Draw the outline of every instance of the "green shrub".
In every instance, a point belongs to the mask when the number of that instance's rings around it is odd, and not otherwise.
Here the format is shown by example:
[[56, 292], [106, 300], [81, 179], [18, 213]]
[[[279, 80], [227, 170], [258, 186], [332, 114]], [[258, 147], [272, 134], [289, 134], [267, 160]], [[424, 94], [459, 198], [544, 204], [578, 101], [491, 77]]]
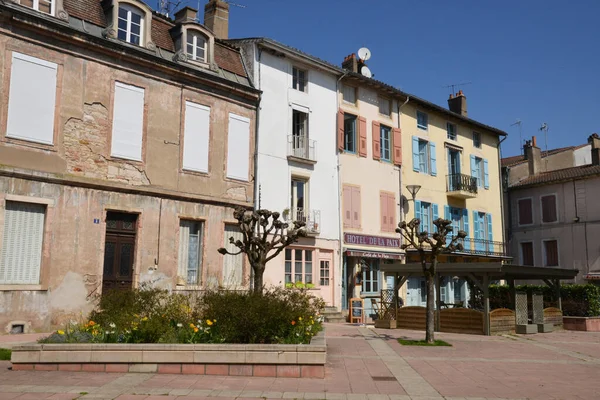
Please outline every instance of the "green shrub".
[[11, 359], [11, 350], [9, 349], [0, 348], [0, 360], [2, 360], [6, 361]]

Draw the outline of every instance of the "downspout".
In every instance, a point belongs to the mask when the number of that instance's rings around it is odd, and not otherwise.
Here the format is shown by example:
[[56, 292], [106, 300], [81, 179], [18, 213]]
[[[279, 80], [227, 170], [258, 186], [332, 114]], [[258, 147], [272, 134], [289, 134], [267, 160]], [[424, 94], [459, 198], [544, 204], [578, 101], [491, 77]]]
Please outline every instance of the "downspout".
[[[334, 137], [335, 143], [335, 147], [337, 150], [337, 168], [338, 190], [338, 216], [342, 215], [342, 206], [341, 202], [342, 192], [341, 171], [340, 154], [337, 143], [339, 130], [337, 114], [339, 111], [339, 97], [340, 91], [339, 86], [341, 81], [350, 71], [345, 71], [336, 82], [336, 129]], [[347, 278], [344, 274], [343, 242], [343, 218], [339, 218], [339, 255], [340, 277], [341, 275], [340, 283], [343, 283], [343, 280]], [[342, 310], [345, 304], [340, 304], [340, 310]], [[340, 301], [344, 294], [340, 292]], [[348, 289], [346, 286], [346, 293]], [[342, 286], [340, 290], [343, 290]]]
[[[399, 204], [400, 218], [400, 222], [404, 222], [404, 212], [402, 196], [402, 167], [400, 164], [399, 169]], [[405, 106], [410, 100], [410, 96], [407, 96], [406, 101], [402, 104], [398, 103], [398, 128], [401, 129], [401, 108]], [[399, 239], [402, 241], [402, 238]]]
[[[256, 105], [255, 130], [255, 139], [254, 162], [254, 197], [253, 206], [254, 210], [258, 210], [259, 206], [260, 206], [259, 201], [260, 196], [259, 189], [259, 172], [258, 163], [259, 145], [260, 109], [260, 105], [262, 98], [262, 91], [261, 91], [258, 98]], [[259, 55], [257, 64], [258, 64], [258, 88], [260, 91], [261, 80], [260, 71], [261, 73], [261, 59], [262, 51], [257, 45], [255, 49], [258, 49]], [[253, 290], [254, 277], [253, 276], [253, 270], [254, 269], [250, 268], [250, 280], [249, 284], [250, 290]]]
[[[501, 211], [500, 217], [502, 226], [501, 225], [502, 231], [502, 241], [506, 256], [507, 250], [507, 246], [505, 234], [504, 208], [504, 201], [503, 188], [504, 188], [502, 176], [501, 158], [501, 145], [503, 141], [507, 139], [507, 135], [501, 140], [499, 140], [497, 145], [498, 153], [498, 162], [499, 180], [501, 191], [500, 203]], [[508, 192], [508, 186], [507, 189], [507, 194]]]

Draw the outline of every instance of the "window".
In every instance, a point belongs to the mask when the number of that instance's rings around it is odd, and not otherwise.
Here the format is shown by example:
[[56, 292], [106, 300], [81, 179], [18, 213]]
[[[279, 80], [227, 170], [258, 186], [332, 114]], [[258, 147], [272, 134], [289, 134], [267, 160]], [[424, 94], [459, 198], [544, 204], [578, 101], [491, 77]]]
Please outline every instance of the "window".
[[525, 199], [518, 199], [518, 225], [529, 225], [533, 223], [532, 199], [529, 198]]
[[380, 199], [381, 221], [381, 231], [386, 232], [394, 232], [396, 227], [395, 217], [396, 215], [396, 206], [395, 195], [392, 193], [384, 192], [380, 192]]
[[308, 137], [308, 114], [297, 110], [293, 110], [293, 124], [292, 129], [294, 137]]
[[370, 259], [366, 261], [363, 267], [362, 276], [362, 293], [375, 293], [379, 292], [380, 283], [380, 275], [379, 260], [375, 259]]
[[359, 187], [344, 185], [343, 188], [343, 197], [344, 219], [344, 227], [360, 229], [361, 227], [361, 192]]
[[452, 234], [447, 236], [446, 241], [449, 245], [454, 236], [456, 236], [459, 230], [464, 230], [467, 234], [467, 239], [460, 239], [459, 242], [463, 244], [465, 250], [471, 250], [469, 217], [468, 210], [466, 209], [444, 205], [444, 218], [451, 221], [452, 223], [453, 230]]
[[456, 125], [449, 123], [447, 123], [447, 138], [451, 140], [457, 140]]
[[417, 111], [417, 127], [420, 129], [424, 130], [428, 130], [428, 116], [425, 112]]
[[432, 227], [431, 208], [431, 204], [426, 202], [421, 202], [421, 218], [420, 230], [423, 231], [432, 232]]
[[307, 71], [297, 68], [298, 67], [293, 67], [293, 78], [292, 87], [297, 90], [303, 92], [307, 91], [306, 90], [307, 82]]
[[343, 96], [343, 101], [347, 103], [354, 104], [356, 104], [356, 88], [352, 86], [344, 85], [342, 94]]
[[412, 140], [413, 162], [413, 171], [430, 175], [437, 176], [436, 147], [435, 143], [413, 136]]
[[[228, 255], [223, 257], [223, 286], [231, 288], [239, 288], [243, 283], [243, 276], [244, 254], [242, 253], [234, 256]], [[237, 225], [230, 224], [226, 224], [224, 231], [224, 248], [233, 253], [236, 253], [240, 250], [236, 246], [230, 243], [230, 238], [234, 238], [234, 241], [243, 240], [243, 234]]]
[[464, 301], [463, 291], [463, 287], [464, 287], [466, 281], [463, 279], [453, 280], [453, 284], [454, 302], [455, 304]]
[[381, 156], [381, 160], [391, 162], [391, 128], [386, 126], [382, 125], [380, 127], [380, 134]]
[[49, 14], [54, 15], [55, 0], [20, 0], [20, 4], [24, 6], [29, 7], [41, 12]]
[[542, 223], [548, 223], [557, 222], [556, 195], [547, 195], [541, 197], [542, 215]]
[[423, 278], [421, 278], [420, 283], [420, 292], [421, 302], [424, 303], [426, 302], [427, 298], [427, 289], [426, 280]]
[[330, 261], [325, 260], [321, 260], [320, 263], [320, 286], [329, 286], [330, 284]]
[[209, 147], [210, 117], [211, 108], [191, 102], [186, 101], [184, 134], [183, 153], [183, 169], [201, 172], [208, 173]]
[[389, 99], [383, 97], [379, 97], [378, 99], [379, 109], [379, 113], [386, 116], [390, 116], [391, 112], [391, 103]]
[[344, 116], [344, 150], [352, 153], [356, 153], [356, 147], [357, 117], [353, 115], [345, 113]]
[[543, 241], [545, 256], [545, 266], [552, 267], [560, 266], [559, 265], [558, 244], [557, 240], [545, 240]]
[[227, 177], [244, 181], [249, 181], [249, 176], [250, 140], [250, 119], [233, 114], [229, 114], [228, 148], [227, 161]]
[[473, 132], [473, 146], [477, 148], [481, 148], [481, 134], [477, 132]]
[[116, 82], [115, 86], [113, 120], [113, 127], [111, 151], [111, 155], [116, 157], [140, 161], [142, 160], [143, 124], [144, 120], [144, 101], [145, 89]]
[[428, 142], [423, 140], [419, 140], [419, 171], [422, 173], [428, 173], [429, 167], [428, 146]]
[[475, 171], [474, 177], [476, 177], [477, 178], [478, 186], [481, 187], [483, 186], [483, 170], [482, 165], [483, 163], [481, 158], [477, 157], [475, 157], [475, 167], [474, 171]]
[[189, 31], [187, 33], [187, 54], [188, 58], [194, 61], [206, 62], [207, 57], [206, 56], [206, 40], [203, 35]]
[[521, 250], [521, 261], [522, 265], [531, 266], [535, 265], [534, 264], [533, 243], [531, 242], [522, 242], [521, 244], [520, 242]]
[[8, 119], [6, 136], [29, 141], [52, 145], [54, 134], [57, 78], [57, 64], [52, 63], [22, 54], [13, 51], [8, 104]]
[[493, 252], [494, 248], [493, 237], [492, 215], [483, 212], [473, 211], [474, 238], [475, 240], [475, 250], [479, 252], [485, 252], [483, 253]]
[[302, 282], [306, 284], [312, 284], [313, 282], [312, 250], [293, 249], [287, 248], [285, 251], [285, 283], [293, 283]]
[[488, 160], [484, 159], [471, 155], [471, 176], [477, 179], [477, 183], [478, 187], [484, 187], [485, 189], [489, 189], [489, 181]]
[[291, 197], [292, 219], [299, 221], [306, 221], [306, 217], [308, 216], [308, 200], [307, 196], [308, 186], [308, 182], [305, 180], [297, 178], [292, 178], [291, 183]]
[[132, 6], [126, 4], [122, 4], [119, 6], [118, 17], [118, 31], [117, 35], [119, 39], [135, 45], [143, 45], [141, 38], [144, 20], [142, 11]]
[[203, 231], [203, 223], [199, 221], [184, 220], [180, 220], [179, 254], [178, 263], [178, 276], [184, 279], [188, 285], [196, 285], [200, 283], [202, 272]]
[[39, 284], [42, 253], [42, 249], [46, 206], [37, 204], [20, 202], [6, 201], [4, 213], [4, 231], [2, 245], [0, 252], [0, 284]]

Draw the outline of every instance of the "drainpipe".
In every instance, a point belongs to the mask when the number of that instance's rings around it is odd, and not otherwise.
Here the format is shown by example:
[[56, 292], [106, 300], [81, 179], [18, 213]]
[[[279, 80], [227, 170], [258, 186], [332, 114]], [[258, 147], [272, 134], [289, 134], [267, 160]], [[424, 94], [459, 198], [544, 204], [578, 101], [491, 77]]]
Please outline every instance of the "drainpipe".
[[[402, 166], [399, 166], [399, 194], [400, 221], [401, 223], [404, 219], [403, 212], [402, 189]], [[398, 101], [398, 128], [401, 129], [401, 108], [405, 106], [410, 100], [410, 96], [407, 96], [406, 101], [402, 104], [401, 105]]]
[[[498, 141], [497, 147], [498, 151], [498, 160], [499, 176], [499, 180], [501, 191], [501, 196], [500, 198], [501, 202], [500, 207], [501, 205], [501, 213], [500, 217], [502, 225], [502, 241], [505, 253], [507, 252], [507, 245], [505, 235], [504, 207], [504, 199], [503, 188], [504, 186], [502, 180], [501, 154], [501, 145], [503, 141], [507, 139], [507, 136], [504, 136], [504, 138]], [[508, 187], [507, 192], [508, 194]]]
[[[258, 161], [259, 147], [259, 137], [260, 105], [262, 98], [262, 92], [260, 92], [256, 107], [255, 130], [255, 140], [254, 163], [254, 210], [257, 210], [259, 206], [259, 182], [260, 184], [259, 175]], [[259, 46], [255, 46], [259, 53], [257, 65], [258, 63], [258, 89], [261, 90], [261, 59], [262, 51]]]
[[[339, 218], [339, 264], [341, 272], [340, 274], [341, 278], [340, 282], [347, 278], [344, 274], [343, 242], [343, 218]], [[337, 198], [338, 202], [338, 217], [343, 213], [341, 201], [342, 194], [341, 167], [339, 149], [338, 148], [337, 163], [338, 194]], [[334, 137], [336, 150], [338, 147], [338, 132], [339, 130], [337, 114], [339, 111], [339, 97], [340, 91], [339, 86], [341, 81], [350, 71], [346, 71], [336, 82], [336, 129]], [[343, 310], [344, 305], [340, 303], [340, 310]], [[344, 294], [340, 293], [340, 301]], [[348, 290], [346, 286], [346, 294]]]

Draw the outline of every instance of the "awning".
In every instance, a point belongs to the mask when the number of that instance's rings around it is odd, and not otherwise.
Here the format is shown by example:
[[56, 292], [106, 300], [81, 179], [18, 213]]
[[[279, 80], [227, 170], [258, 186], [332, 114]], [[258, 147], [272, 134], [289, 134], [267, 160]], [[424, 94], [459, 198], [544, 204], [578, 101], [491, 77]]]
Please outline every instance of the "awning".
[[383, 259], [396, 260], [400, 260], [404, 259], [404, 254], [398, 253], [384, 252], [372, 251], [361, 249], [351, 249], [345, 248], [344, 253], [346, 256], [353, 257]]

